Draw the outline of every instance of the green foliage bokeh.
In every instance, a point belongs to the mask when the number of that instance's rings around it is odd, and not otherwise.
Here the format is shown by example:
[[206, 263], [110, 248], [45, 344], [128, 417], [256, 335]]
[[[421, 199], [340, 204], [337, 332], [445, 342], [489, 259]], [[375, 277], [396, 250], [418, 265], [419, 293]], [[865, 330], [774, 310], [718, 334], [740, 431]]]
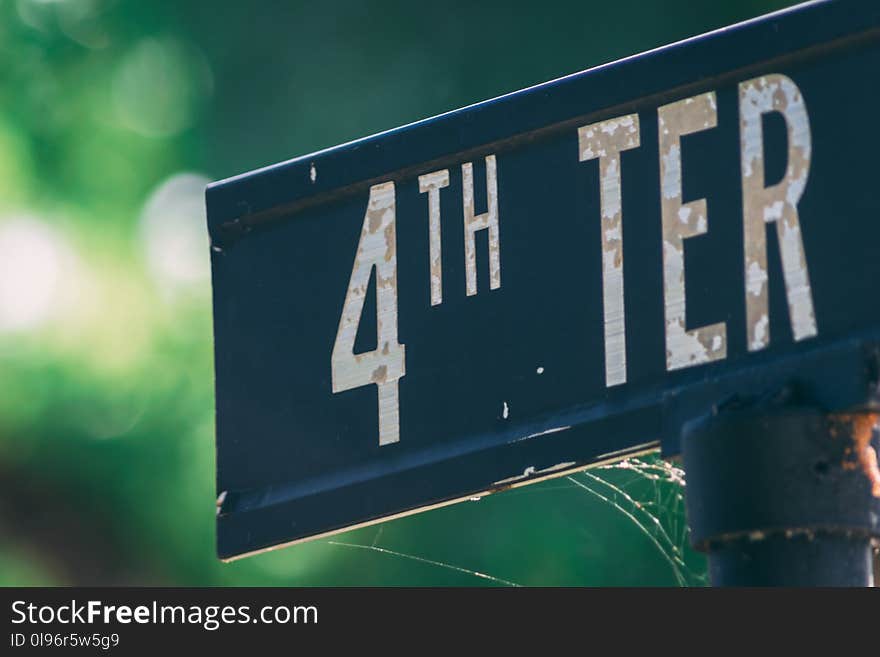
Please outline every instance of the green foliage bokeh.
[[[57, 269], [41, 289], [52, 297], [45, 308], [15, 295], [33, 282], [14, 279], [25, 270], [0, 263], [0, 307], [9, 298], [22, 307], [6, 322], [0, 308], [0, 585], [136, 584], [147, 585], [460, 585], [503, 583], [562, 585], [679, 584], [663, 554], [627, 515], [564, 478], [228, 564], [214, 558], [214, 473], [212, 344], [207, 237], [191, 263], [162, 260], [165, 245], [174, 256], [178, 236], [160, 214], [171, 210], [204, 233], [204, 216], [192, 192], [200, 184], [393, 127], [702, 32], [788, 4], [777, 0], [698, 2], [691, 0], [591, 2], [454, 2], [423, 5], [395, 0], [279, 3], [105, 0], [4, 0], [0, 9], [0, 257], [22, 239], [35, 239], [54, 259]], [[701, 559], [684, 549], [683, 556], [698, 574]], [[656, 494], [649, 482], [639, 495]]]

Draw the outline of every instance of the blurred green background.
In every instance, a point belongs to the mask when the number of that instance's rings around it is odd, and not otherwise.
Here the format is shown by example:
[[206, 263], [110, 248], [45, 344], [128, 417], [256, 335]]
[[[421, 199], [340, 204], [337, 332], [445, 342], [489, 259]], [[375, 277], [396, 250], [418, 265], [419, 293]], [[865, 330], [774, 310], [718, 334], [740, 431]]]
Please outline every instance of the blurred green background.
[[480, 2], [198, 2], [191, 0], [0, 0], [0, 585], [477, 585], [484, 584], [599, 585], [702, 584], [706, 578], [703, 557], [687, 550], [678, 473], [651, 460], [634, 467], [592, 471], [224, 565], [214, 557], [214, 473], [212, 344], [209, 271], [203, 200], [205, 183], [471, 103], [760, 14], [791, 2], [731, 0]]

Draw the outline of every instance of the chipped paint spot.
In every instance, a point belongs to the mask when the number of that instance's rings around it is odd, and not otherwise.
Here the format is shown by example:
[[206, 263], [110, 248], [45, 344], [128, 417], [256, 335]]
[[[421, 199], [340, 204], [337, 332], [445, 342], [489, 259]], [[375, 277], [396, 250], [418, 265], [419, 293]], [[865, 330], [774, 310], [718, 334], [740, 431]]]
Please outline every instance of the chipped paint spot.
[[760, 263], [756, 261], [750, 262], [746, 271], [746, 286], [747, 294], [758, 297], [762, 294], [762, 291], [767, 282], [768, 278], [766, 270], [762, 268]]
[[504, 419], [508, 419], [509, 417], [509, 407], [506, 401], [503, 402], [502, 417]]
[[715, 93], [710, 92], [662, 106], [658, 110], [663, 248], [664, 298], [665, 313], [667, 370], [675, 370], [726, 358], [726, 324], [722, 322], [690, 330], [686, 330], [686, 298], [684, 244], [685, 239], [705, 233], [708, 229], [706, 199], [701, 199], [682, 204], [682, 170], [680, 140], [682, 136], [717, 126]]
[[[395, 199], [395, 189], [393, 181], [372, 186], [355, 258], [331, 356], [331, 377], [332, 391], [336, 393], [375, 383], [378, 388], [379, 445], [385, 445], [399, 441], [399, 409], [398, 380], [405, 375], [405, 348], [398, 341], [397, 278]], [[377, 309], [375, 318], [377, 329], [377, 350], [354, 355], [354, 345], [372, 271], [375, 266], [376, 272]]]
[[442, 304], [442, 264], [441, 233], [440, 189], [449, 186], [449, 174], [448, 169], [418, 176], [420, 193], [428, 193], [429, 215], [430, 282], [431, 298], [431, 306]]
[[769, 338], [769, 315], [763, 314], [754, 325], [753, 339], [750, 343], [750, 350], [757, 350], [764, 347]]
[[488, 229], [490, 280], [490, 289], [499, 289], [501, 284], [500, 249], [498, 205], [497, 169], [495, 154], [485, 157], [486, 171], [487, 200], [488, 212], [478, 215], [474, 215], [474, 196], [473, 167], [472, 163], [462, 164], [466, 277], [466, 296], [474, 296], [477, 291], [475, 232]]
[[562, 426], [546, 430], [536, 433], [527, 436], [527, 438], [533, 438], [554, 433], [564, 431], [569, 429], [572, 427], [569, 425], [565, 426]]
[[640, 146], [640, 130], [638, 114], [631, 114], [578, 128], [579, 160], [584, 161], [599, 158], [602, 250], [603, 266], [603, 297], [606, 387], [616, 386], [626, 382], [626, 358], [622, 218], [620, 152]]
[[511, 441], [512, 442], [521, 442], [521, 441], [539, 437], [546, 435], [555, 433], [571, 429], [571, 425], [567, 425], [565, 426], [555, 427], [528, 435]]
[[379, 384], [385, 383], [387, 375], [388, 369], [386, 365], [381, 365], [374, 370], [371, 377], [372, 382]]
[[540, 366], [536, 369], [536, 373], [539, 375], [543, 374], [545, 370], [544, 367]]
[[[795, 340], [801, 340], [817, 335], [817, 327], [797, 207], [806, 185], [811, 161], [811, 135], [808, 115], [803, 98], [794, 82], [786, 76], [775, 74], [756, 78], [740, 83], [739, 90], [744, 246], [746, 281], [746, 315], [749, 350], [756, 351], [769, 346], [767, 272], [766, 223], [776, 224], [791, 324]], [[762, 114], [778, 111], [785, 119], [788, 141], [787, 167], [784, 177], [777, 184], [764, 188], [764, 154]]]
[[218, 496], [216, 500], [216, 513], [218, 516], [221, 514], [222, 506], [227, 496], [227, 491], [222, 491]]
[[564, 462], [539, 470], [532, 466], [527, 467], [522, 474], [497, 481], [492, 484], [493, 487], [502, 486], [526, 479], [533, 476], [545, 474], [572, 467], [577, 463], [575, 462]]
[[313, 162], [310, 166], [309, 176], [311, 184], [316, 182], [317, 173], [316, 170], [314, 163]]

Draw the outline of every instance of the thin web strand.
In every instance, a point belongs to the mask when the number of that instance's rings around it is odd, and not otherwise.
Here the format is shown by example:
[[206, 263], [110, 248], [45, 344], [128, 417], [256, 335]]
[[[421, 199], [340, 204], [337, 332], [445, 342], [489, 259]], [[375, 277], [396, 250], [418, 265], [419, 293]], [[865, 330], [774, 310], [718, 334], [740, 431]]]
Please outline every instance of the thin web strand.
[[327, 541], [330, 545], [367, 550], [412, 560], [418, 562], [454, 571], [508, 586], [513, 587], [520, 587], [521, 585], [514, 582], [480, 572], [414, 555], [403, 553], [373, 545], [367, 545], [357, 544], [335, 541]]
[[679, 566], [663, 547], [652, 533], [643, 524], [638, 518], [614, 500], [602, 494], [570, 476], [569, 475], [568, 479], [597, 498], [611, 505], [634, 523], [639, 530], [654, 544], [658, 551], [670, 566], [677, 581], [680, 586], [686, 586], [686, 582], [679, 570]]

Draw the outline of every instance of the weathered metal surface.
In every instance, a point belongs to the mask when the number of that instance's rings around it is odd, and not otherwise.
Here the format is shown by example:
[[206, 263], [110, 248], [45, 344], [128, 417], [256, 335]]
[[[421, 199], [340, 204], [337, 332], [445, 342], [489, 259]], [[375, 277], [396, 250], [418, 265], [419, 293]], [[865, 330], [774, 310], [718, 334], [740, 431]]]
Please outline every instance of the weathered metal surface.
[[832, 416], [833, 423], [830, 432], [833, 437], [837, 437], [842, 434], [851, 438], [852, 444], [845, 448], [841, 467], [845, 470], [853, 470], [860, 471], [867, 480], [870, 486], [871, 495], [876, 498], [880, 498], [880, 468], [877, 451], [872, 444], [874, 433], [880, 429], [880, 414], [867, 412], [865, 413], [840, 413]]
[[836, 411], [877, 408], [880, 331], [880, 189], [876, 182], [880, 134], [871, 121], [880, 101], [880, 86], [870, 83], [880, 66], [880, 7], [816, 2], [418, 123], [214, 184], [207, 191], [214, 292], [218, 470], [218, 551], [227, 558], [535, 481], [661, 445], [666, 455], [678, 454], [681, 425], [734, 395], [795, 385], [823, 408]]
[[448, 187], [449, 183], [449, 173], [446, 168], [440, 171], [419, 176], [419, 188], [422, 193], [428, 193], [429, 201], [430, 278], [431, 282], [431, 306], [442, 304], [442, 245], [440, 215], [440, 189]]
[[602, 251], [602, 269], [606, 382], [608, 386], [626, 383], [626, 353], [623, 266], [623, 248], [620, 153], [640, 146], [639, 119], [637, 113], [578, 128], [580, 162], [599, 158]]
[[463, 211], [464, 217], [466, 283], [468, 296], [477, 295], [476, 232], [486, 229], [488, 242], [490, 288], [494, 290], [501, 286], [501, 273], [499, 235], [497, 170], [495, 155], [490, 155], [485, 158], [486, 180], [487, 212], [475, 216], [474, 205], [473, 165], [469, 162], [462, 164]]
[[790, 388], [766, 399], [741, 398], [686, 426], [681, 444], [687, 477], [686, 499], [692, 544], [708, 553], [712, 585], [871, 586], [871, 547], [880, 537], [880, 497], [876, 496], [876, 449], [880, 444], [876, 430], [877, 412], [825, 413], [813, 407], [813, 401]]
[[[371, 186], [367, 209], [331, 356], [331, 377], [333, 394], [373, 384], [378, 388], [378, 432], [380, 446], [399, 441], [399, 405], [398, 380], [405, 375], [405, 348], [398, 340], [396, 216], [394, 182]], [[354, 353], [357, 332], [363, 313], [367, 289], [375, 269], [377, 348], [368, 352]]]
[[688, 98], [658, 108], [658, 123], [660, 162], [662, 228], [663, 232], [664, 290], [666, 325], [666, 348], [667, 370], [671, 371], [726, 358], [726, 324], [722, 322], [690, 330], [686, 329], [685, 266], [684, 240], [708, 232], [707, 207], [705, 198], [683, 203], [681, 137], [717, 127], [715, 92], [709, 92]]
[[[808, 272], [797, 208], [806, 187], [810, 166], [812, 140], [807, 110], [799, 89], [790, 78], [775, 74], [740, 83], [739, 87], [746, 288], [746, 315], [749, 350], [766, 348], [770, 339], [769, 331], [767, 275], [766, 224], [771, 223], [776, 225], [793, 336], [796, 341], [815, 336], [817, 331]], [[785, 173], [781, 181], [771, 186], [766, 186], [762, 116], [774, 112], [783, 116], [786, 124], [788, 144]]]

